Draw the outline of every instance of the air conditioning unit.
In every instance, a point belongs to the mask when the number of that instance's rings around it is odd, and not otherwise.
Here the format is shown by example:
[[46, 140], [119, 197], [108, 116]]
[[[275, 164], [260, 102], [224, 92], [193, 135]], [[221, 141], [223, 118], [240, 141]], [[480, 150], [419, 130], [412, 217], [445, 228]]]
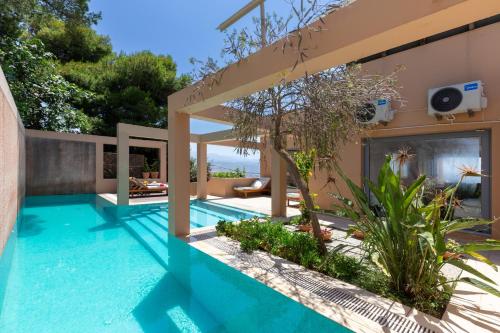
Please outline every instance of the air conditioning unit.
[[428, 114], [439, 118], [443, 116], [461, 113], [469, 113], [470, 116], [475, 111], [480, 111], [486, 108], [487, 104], [487, 100], [484, 94], [482, 81], [472, 81], [470, 82], [443, 87], [431, 89], [428, 92]]
[[390, 109], [390, 101], [383, 99], [379, 99], [369, 103], [359, 110], [356, 115], [359, 121], [364, 124], [378, 124], [380, 123], [385, 124], [392, 120], [394, 116], [394, 111]]

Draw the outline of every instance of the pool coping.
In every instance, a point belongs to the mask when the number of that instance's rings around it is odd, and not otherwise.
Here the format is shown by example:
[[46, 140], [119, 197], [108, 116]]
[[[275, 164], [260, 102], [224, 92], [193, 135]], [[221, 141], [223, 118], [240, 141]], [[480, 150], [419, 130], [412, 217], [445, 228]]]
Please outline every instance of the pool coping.
[[[464, 302], [464, 293], [471, 293], [470, 288], [463, 283], [458, 284], [443, 319], [433, 317], [394, 301], [382, 297], [355, 286], [308, 269], [284, 259], [262, 251], [255, 251], [251, 254], [246, 254], [239, 249], [239, 243], [224, 236], [218, 237], [213, 226], [194, 229], [185, 240], [188, 244], [252, 278], [330, 319], [356, 332], [368, 333], [393, 332], [454, 332], [489, 332], [500, 327], [500, 319], [497, 323], [491, 322], [496, 316], [491, 314], [484, 319], [485, 324], [476, 322], [477, 318], [484, 315], [478, 303], [485, 298], [476, 296], [485, 294], [474, 290], [475, 299], [467, 301], [469, 319], [459, 315], [465, 310], [461, 306]], [[350, 301], [348, 296], [341, 301], [336, 303], [327, 297], [311, 291], [310, 288], [305, 288], [299, 284], [290, 282], [289, 273], [300, 274], [300, 277], [318, 285], [328, 286], [328, 289], [338, 289], [339, 293], [353, 295], [356, 301]], [[263, 262], [276, 263], [285, 270], [283, 271], [258, 267]], [[377, 321], [374, 320], [375, 315], [369, 312], [373, 309], [383, 314], [383, 318], [377, 317]], [[356, 312], [356, 308], [361, 302], [366, 309]], [[476, 311], [470, 309], [476, 305]], [[213, 241], [220, 242], [220, 247]]]

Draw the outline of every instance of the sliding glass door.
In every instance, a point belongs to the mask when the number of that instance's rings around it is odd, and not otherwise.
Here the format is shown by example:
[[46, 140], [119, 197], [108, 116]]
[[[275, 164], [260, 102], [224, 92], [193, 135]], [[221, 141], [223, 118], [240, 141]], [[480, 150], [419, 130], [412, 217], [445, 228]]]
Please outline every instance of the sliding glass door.
[[[404, 184], [409, 184], [422, 174], [427, 175], [426, 188], [431, 192], [437, 191], [456, 184], [460, 178], [460, 168], [469, 167], [479, 170], [486, 175], [490, 175], [490, 132], [486, 131], [481, 131], [398, 137], [371, 139], [365, 140], [364, 165], [365, 176], [375, 182], [379, 170], [384, 161], [384, 157], [389, 154], [395, 156], [402, 149], [407, 149], [413, 156], [402, 168], [401, 173]], [[461, 205], [454, 210], [454, 217], [490, 217], [490, 183], [488, 177], [468, 177], [462, 184], [457, 192]], [[489, 232], [489, 226], [476, 231]], [[394, 164], [393, 169], [397, 170], [398, 166]]]

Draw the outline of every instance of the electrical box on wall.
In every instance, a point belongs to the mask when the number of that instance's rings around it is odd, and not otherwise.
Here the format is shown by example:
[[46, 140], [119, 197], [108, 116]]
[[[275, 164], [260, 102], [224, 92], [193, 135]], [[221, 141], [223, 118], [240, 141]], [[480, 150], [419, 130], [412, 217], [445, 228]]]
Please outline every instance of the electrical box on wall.
[[473, 81], [469, 82], [431, 89], [428, 92], [428, 115], [439, 117], [462, 113], [469, 113], [469, 115], [476, 111], [480, 111], [486, 108], [487, 104], [487, 99], [484, 94], [484, 89], [482, 81]]
[[356, 115], [359, 121], [364, 124], [372, 124], [387, 123], [392, 120], [394, 116], [394, 112], [390, 106], [390, 101], [386, 99], [379, 99], [366, 104], [363, 108], [359, 109]]

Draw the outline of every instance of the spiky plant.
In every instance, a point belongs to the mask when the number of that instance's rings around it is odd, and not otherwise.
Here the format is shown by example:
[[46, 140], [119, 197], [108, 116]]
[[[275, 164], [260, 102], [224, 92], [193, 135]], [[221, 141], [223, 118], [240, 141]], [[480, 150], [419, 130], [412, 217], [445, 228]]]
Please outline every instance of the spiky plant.
[[[425, 174], [408, 186], [402, 184], [400, 174], [393, 171], [391, 167], [392, 158], [388, 155], [379, 172], [377, 182], [367, 181], [369, 189], [376, 199], [380, 209], [376, 211], [370, 204], [368, 195], [344, 174], [340, 168], [336, 167], [337, 172], [346, 183], [352, 194], [353, 202], [339, 195], [335, 195], [343, 204], [336, 207], [356, 222], [355, 228], [362, 231], [365, 235], [364, 241], [371, 253], [371, 258], [388, 276], [395, 291], [402, 294], [416, 303], [436, 297], [436, 293], [448, 292], [451, 284], [458, 281], [465, 282], [500, 297], [500, 292], [495, 288], [496, 282], [469, 265], [463, 258], [469, 256], [489, 265], [496, 271], [498, 267], [477, 251], [500, 250], [500, 240], [489, 240], [462, 245], [455, 245], [453, 249], [454, 255], [447, 257], [447, 239], [450, 233], [495, 222], [490, 220], [471, 218], [454, 219], [452, 211], [456, 203], [455, 193], [466, 177], [480, 177], [481, 173], [470, 168], [463, 168], [459, 182], [435, 194], [434, 198], [427, 203], [423, 201]], [[447, 264], [455, 266], [471, 274], [474, 277], [461, 277], [451, 280], [442, 275], [442, 268]]]

